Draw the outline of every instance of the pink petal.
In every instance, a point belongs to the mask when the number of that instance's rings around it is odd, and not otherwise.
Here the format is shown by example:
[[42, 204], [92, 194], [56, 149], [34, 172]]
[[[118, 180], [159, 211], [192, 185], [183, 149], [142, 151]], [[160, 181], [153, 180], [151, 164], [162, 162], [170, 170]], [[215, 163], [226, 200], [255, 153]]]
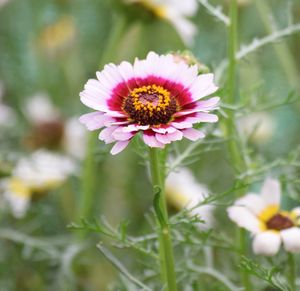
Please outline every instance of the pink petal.
[[204, 133], [193, 128], [189, 128], [187, 129], [183, 129], [182, 132], [184, 137], [190, 140], [195, 141], [201, 138], [204, 138], [205, 137]]
[[200, 122], [209, 122], [213, 123], [218, 121], [218, 116], [214, 114], [204, 113], [205, 112], [201, 112], [197, 113], [196, 117], [199, 123]]
[[123, 128], [123, 131], [126, 132], [130, 132], [134, 131], [145, 130], [149, 129], [149, 125], [143, 126], [135, 124], [131, 124]]
[[176, 131], [172, 133], [161, 134], [157, 133], [156, 134], [155, 136], [158, 141], [164, 144], [168, 144], [172, 142], [172, 141], [181, 140], [183, 137], [183, 135], [181, 131]]
[[150, 128], [152, 129], [152, 131], [163, 134], [168, 133], [172, 133], [176, 132], [176, 129], [174, 127], [168, 126], [163, 126], [159, 127], [154, 127]]
[[120, 141], [116, 142], [112, 149], [111, 149], [110, 153], [113, 155], [115, 155], [119, 153], [124, 150], [127, 146], [129, 144], [130, 140], [125, 140], [127, 141]]
[[108, 127], [102, 130], [99, 135], [99, 139], [104, 141], [106, 144], [111, 143], [117, 140], [113, 137], [112, 133], [118, 128], [120, 127], [116, 126], [110, 126], [112, 127]]
[[190, 128], [194, 125], [192, 123], [187, 121], [179, 122], [173, 121], [175, 122], [171, 122], [171, 125], [176, 128], [179, 129], [183, 129]]
[[213, 81], [214, 75], [210, 73], [211, 74], [202, 74], [198, 76], [196, 80], [192, 85], [190, 88], [190, 90], [193, 96], [192, 97], [195, 101], [199, 99], [209, 95], [213, 93], [218, 90], [218, 89], [217, 85], [216, 87]]
[[87, 128], [87, 129], [91, 131], [102, 128], [104, 125], [104, 114], [101, 112], [91, 112], [93, 113], [89, 113], [82, 115], [79, 119], [80, 123], [84, 124]]
[[[182, 110], [174, 114], [175, 117], [179, 117], [185, 115], [186, 115], [200, 111], [207, 111], [216, 109], [220, 99], [219, 97], [214, 97], [207, 100], [199, 101], [191, 104], [195, 104], [193, 108], [184, 110]], [[188, 104], [187, 106], [189, 106]]]
[[145, 143], [146, 144], [151, 147], [153, 147], [164, 148], [164, 144], [163, 144], [157, 140], [155, 136], [152, 134], [151, 134], [144, 132], [143, 135], [143, 139]]
[[119, 127], [119, 128], [115, 130], [112, 134], [112, 136], [113, 136], [115, 140], [124, 141], [131, 139], [135, 134], [136, 133], [130, 132], [125, 132], [123, 131], [123, 127]]

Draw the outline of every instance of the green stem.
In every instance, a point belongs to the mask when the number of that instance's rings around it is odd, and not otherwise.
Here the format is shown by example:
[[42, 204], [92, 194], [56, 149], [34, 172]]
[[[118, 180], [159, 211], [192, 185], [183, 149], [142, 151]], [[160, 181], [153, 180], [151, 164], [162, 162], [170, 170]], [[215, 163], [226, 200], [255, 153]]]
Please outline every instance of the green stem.
[[[299, 72], [297, 68], [296, 63], [292, 55], [286, 42], [282, 41], [280, 44], [274, 44], [273, 46], [276, 54], [278, 58], [284, 72], [287, 80], [293, 88], [294, 87], [299, 88]], [[270, 20], [270, 16], [272, 16], [272, 11], [268, 5], [268, 1], [256, 0], [255, 3], [261, 19], [265, 28], [268, 33], [273, 33], [274, 29]]]
[[152, 180], [154, 195], [158, 187], [160, 190], [160, 194], [159, 198], [160, 210], [164, 219], [164, 223], [160, 223], [158, 218], [159, 234], [159, 251], [161, 267], [162, 278], [164, 282], [167, 286], [168, 291], [177, 291], [175, 268], [173, 250], [171, 239], [170, 227], [168, 221], [168, 217], [167, 208], [164, 190], [164, 165], [161, 165], [161, 161], [159, 156], [160, 152], [155, 148], [150, 148], [149, 154]]
[[295, 258], [293, 254], [292, 253], [288, 253], [288, 263], [289, 267], [288, 278], [289, 284], [291, 288], [292, 291], [295, 291], [296, 289], [296, 267]]
[[[227, 102], [232, 105], [236, 103], [238, 100], [237, 88], [238, 84], [237, 79], [238, 72], [237, 71], [237, 63], [236, 56], [238, 41], [237, 33], [238, 17], [238, 13], [237, 0], [231, 0], [230, 5], [230, 21], [228, 39], [228, 58], [229, 62], [228, 71], [228, 78], [227, 83], [228, 95]], [[236, 129], [234, 112], [231, 109], [228, 113], [228, 117], [226, 121], [226, 134], [229, 139], [229, 152], [231, 157], [232, 163], [236, 168], [236, 172], [241, 172], [246, 169], [247, 166], [243, 157], [241, 153], [241, 144], [237, 138], [238, 134]], [[245, 230], [238, 228], [237, 231], [236, 238], [241, 250], [242, 254], [246, 255], [247, 251], [247, 244]], [[244, 287], [246, 291], [251, 291], [251, 283], [249, 275], [245, 270], [241, 270], [241, 278]], [[239, 196], [240, 194], [236, 195]]]
[[[90, 133], [88, 140], [86, 158], [83, 169], [82, 191], [80, 204], [79, 209], [79, 218], [85, 218], [93, 215], [93, 207], [95, 199], [97, 187], [98, 174], [97, 173], [97, 164], [94, 156], [97, 143], [97, 133]], [[114, 27], [111, 33], [104, 52], [101, 59], [100, 66], [102, 68], [104, 64], [113, 60], [117, 59], [117, 54], [118, 46], [128, 27], [126, 19], [122, 17], [118, 17]]]

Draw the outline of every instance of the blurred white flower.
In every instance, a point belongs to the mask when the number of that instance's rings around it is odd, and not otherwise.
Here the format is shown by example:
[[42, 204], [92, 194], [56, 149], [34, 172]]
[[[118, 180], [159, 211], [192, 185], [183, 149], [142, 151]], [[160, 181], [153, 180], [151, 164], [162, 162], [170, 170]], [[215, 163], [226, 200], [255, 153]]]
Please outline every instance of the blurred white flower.
[[68, 177], [76, 172], [76, 166], [73, 161], [63, 155], [55, 154], [45, 150], [38, 150], [28, 157], [20, 159], [13, 171], [12, 176], [2, 181], [2, 187], [3, 195], [10, 207], [14, 216], [21, 219], [25, 214], [30, 204], [31, 199], [34, 194], [42, 194], [47, 192], [60, 186]]
[[54, 121], [58, 119], [60, 119], [60, 114], [51, 101], [48, 95], [44, 93], [37, 93], [37, 94], [28, 99], [25, 105], [25, 112], [24, 112], [29, 121], [30, 121], [34, 124], [38, 124], [41, 123]]
[[208, 195], [208, 189], [203, 185], [199, 184], [195, 178], [190, 170], [186, 168], [182, 168], [178, 170], [180, 171], [171, 172], [168, 176], [165, 183], [166, 197], [168, 202], [175, 207], [180, 210], [184, 208], [191, 210], [189, 214], [199, 216], [200, 219], [204, 221], [204, 223], [198, 223], [199, 228], [203, 230], [208, 229], [212, 227], [214, 223], [214, 219], [213, 212], [215, 208], [214, 206], [205, 204], [206, 205], [199, 205]]
[[250, 137], [250, 141], [251, 141], [255, 144], [261, 144], [267, 142], [272, 136], [274, 132], [274, 122], [271, 116], [271, 115], [266, 112], [256, 112], [240, 118], [238, 121], [238, 127], [241, 133], [242, 134], [248, 137]]
[[141, 0], [124, 0], [125, 2], [130, 4], [134, 3], [138, 3], [142, 5], [154, 13], [158, 17], [166, 20], [170, 22], [178, 32], [185, 44], [190, 45], [193, 41], [193, 39], [197, 31], [196, 27], [190, 20], [186, 19], [195, 15], [198, 8], [198, 4], [196, 0]]
[[85, 154], [86, 142], [86, 132], [83, 126], [79, 122], [77, 117], [73, 117], [65, 120], [63, 119], [59, 110], [51, 101], [48, 95], [43, 93], [39, 93], [30, 98], [25, 105], [25, 115], [31, 123], [34, 128], [28, 138], [29, 144], [34, 146], [36, 148], [46, 147], [51, 148], [63, 148], [65, 152], [79, 159], [83, 158]]
[[86, 149], [86, 131], [83, 125], [79, 122], [79, 118], [77, 117], [72, 117], [74, 118], [69, 118], [65, 123], [65, 127], [63, 144], [66, 151], [66, 152], [75, 157], [79, 159], [83, 159], [85, 155]]
[[9, 2], [11, 1], [9, 0], [0, 0], [0, 7], [1, 7], [5, 5]]
[[239, 226], [244, 228], [251, 232], [254, 237], [252, 248], [255, 254], [268, 256], [272, 256], [277, 254], [282, 243], [286, 251], [294, 253], [300, 253], [300, 233], [299, 222], [300, 208], [295, 208], [291, 211], [284, 211], [280, 209], [280, 202], [281, 194], [279, 181], [268, 177], [265, 181], [262, 187], [260, 195], [253, 193], [249, 193], [243, 197], [235, 201], [234, 205], [226, 209], [231, 220], [235, 222]]

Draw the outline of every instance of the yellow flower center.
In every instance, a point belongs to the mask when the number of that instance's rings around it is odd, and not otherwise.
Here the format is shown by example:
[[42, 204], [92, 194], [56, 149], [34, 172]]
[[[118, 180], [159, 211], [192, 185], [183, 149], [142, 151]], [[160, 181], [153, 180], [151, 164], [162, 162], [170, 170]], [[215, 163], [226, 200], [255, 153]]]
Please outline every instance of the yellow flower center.
[[294, 216], [292, 212], [282, 211], [279, 210], [279, 205], [271, 205], [267, 207], [258, 215], [258, 217], [261, 223], [261, 230], [269, 230], [278, 231], [290, 228], [296, 225], [296, 221], [297, 217]]
[[167, 124], [171, 120], [172, 116], [177, 110], [178, 107], [176, 99], [172, 97], [169, 91], [160, 86], [154, 84], [152, 85], [144, 86], [135, 88], [125, 100], [123, 106], [123, 110], [128, 113], [129, 117], [132, 121], [142, 125], [152, 125]]
[[17, 196], [27, 198], [31, 196], [31, 191], [30, 189], [24, 182], [17, 178], [11, 178], [9, 181], [9, 186], [8, 186], [10, 191]]

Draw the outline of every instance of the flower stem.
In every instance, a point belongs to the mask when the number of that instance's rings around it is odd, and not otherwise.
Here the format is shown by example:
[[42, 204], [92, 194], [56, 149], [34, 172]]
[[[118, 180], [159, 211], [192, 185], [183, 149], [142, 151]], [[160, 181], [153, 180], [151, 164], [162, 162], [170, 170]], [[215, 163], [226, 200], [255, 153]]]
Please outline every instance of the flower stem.
[[154, 148], [150, 148], [149, 154], [150, 160], [150, 164], [152, 180], [154, 194], [158, 195], [158, 205], [159, 209], [155, 208], [157, 216], [157, 220], [159, 228], [158, 232], [159, 238], [159, 250], [161, 269], [162, 278], [164, 282], [167, 286], [168, 291], [177, 291], [175, 268], [173, 250], [171, 238], [170, 227], [168, 221], [168, 216], [165, 196], [164, 189], [164, 163], [162, 166], [161, 160], [159, 155], [160, 153], [158, 149]]
[[295, 258], [293, 254], [292, 253], [288, 253], [288, 263], [289, 267], [288, 276], [289, 285], [290, 285], [292, 291], [295, 291], [296, 289], [296, 267]]
[[[237, 88], [237, 74], [238, 76], [237, 68], [237, 64], [236, 55], [238, 42], [237, 31], [238, 17], [238, 13], [237, 0], [230, 0], [230, 22], [228, 34], [228, 61], [229, 59], [228, 74], [227, 85], [228, 95], [227, 102], [232, 105], [236, 103], [238, 99]], [[238, 137], [237, 139], [238, 133], [236, 129], [234, 112], [231, 109], [228, 113], [228, 117], [225, 124], [226, 128], [226, 134], [229, 139], [229, 150], [231, 161], [235, 166], [237, 172], [241, 172], [245, 170], [247, 166], [243, 157], [241, 153], [241, 147]], [[245, 255], [247, 251], [247, 244], [245, 230], [238, 228], [237, 230], [236, 239], [240, 247], [241, 252]], [[251, 283], [249, 275], [246, 270], [241, 270], [241, 278], [244, 287], [246, 291], [251, 291]]]

